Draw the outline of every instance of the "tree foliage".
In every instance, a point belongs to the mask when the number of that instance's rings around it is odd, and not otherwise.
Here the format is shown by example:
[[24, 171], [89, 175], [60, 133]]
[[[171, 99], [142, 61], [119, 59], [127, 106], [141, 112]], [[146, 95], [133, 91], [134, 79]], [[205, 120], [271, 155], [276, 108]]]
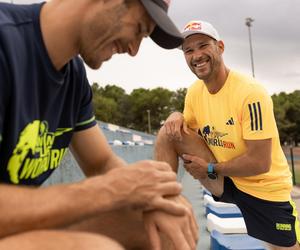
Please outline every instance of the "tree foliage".
[[142, 88], [134, 89], [129, 95], [121, 88], [115, 85], [106, 85], [105, 87], [101, 87], [96, 83], [92, 84], [93, 98], [93, 102], [96, 118], [103, 121], [112, 123], [142, 131], [148, 131], [148, 119], [150, 118], [151, 131], [155, 133], [161, 126], [170, 113], [176, 110], [181, 111], [183, 110], [184, 102], [184, 98], [186, 93], [186, 89], [180, 89], [174, 92], [164, 88], [146, 89]]
[[292, 93], [288, 94], [287, 95], [284, 91], [277, 95], [276, 94], [272, 96], [273, 101], [274, 105], [274, 111], [281, 140], [282, 143], [285, 143], [297, 145], [300, 141], [300, 91], [297, 90]]
[[[151, 127], [152, 133], [156, 133], [170, 113], [176, 111], [183, 111], [184, 105], [184, 101], [187, 90], [186, 88], [182, 88], [175, 91], [171, 91], [163, 88], [147, 89], [142, 88], [134, 89], [130, 94], [126, 94], [125, 90], [115, 85], [108, 85], [101, 87], [96, 83], [92, 84], [93, 96], [93, 101], [96, 118], [103, 121], [138, 130], [148, 132], [148, 120], [150, 116]], [[286, 142], [289, 144], [296, 144], [300, 143], [300, 91], [298, 90], [288, 94], [284, 92], [272, 96], [276, 121], [282, 143]]]

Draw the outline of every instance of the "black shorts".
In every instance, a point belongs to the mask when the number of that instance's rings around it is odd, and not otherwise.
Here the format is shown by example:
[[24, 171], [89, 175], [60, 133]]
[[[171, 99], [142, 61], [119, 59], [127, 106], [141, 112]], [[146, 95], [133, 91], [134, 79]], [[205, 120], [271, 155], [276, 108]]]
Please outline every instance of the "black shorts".
[[300, 226], [299, 221], [297, 218], [297, 212], [293, 201], [281, 202], [277, 202], [269, 201], [257, 198], [239, 190], [230, 178], [226, 177], [224, 179], [224, 194], [220, 197], [213, 196], [216, 201], [232, 203], [236, 204], [240, 209], [244, 218], [248, 234], [253, 237], [277, 246], [288, 247], [295, 245], [297, 241], [300, 243]]

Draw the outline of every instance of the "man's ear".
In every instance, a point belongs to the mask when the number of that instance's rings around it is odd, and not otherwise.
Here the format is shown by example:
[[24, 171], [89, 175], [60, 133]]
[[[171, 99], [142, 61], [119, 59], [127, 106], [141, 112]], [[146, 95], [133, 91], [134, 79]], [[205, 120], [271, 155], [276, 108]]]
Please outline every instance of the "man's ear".
[[219, 41], [217, 41], [218, 48], [220, 49], [222, 53], [224, 52], [225, 48], [224, 42], [221, 40]]

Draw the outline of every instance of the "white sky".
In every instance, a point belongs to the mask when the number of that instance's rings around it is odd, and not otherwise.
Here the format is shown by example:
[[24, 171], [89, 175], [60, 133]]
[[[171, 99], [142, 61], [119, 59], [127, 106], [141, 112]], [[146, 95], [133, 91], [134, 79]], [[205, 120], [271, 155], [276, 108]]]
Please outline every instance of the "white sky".
[[[251, 17], [255, 20], [251, 29], [256, 78], [263, 84], [270, 94], [277, 93], [281, 91], [290, 92], [300, 88], [300, 0], [294, 0], [177, 0], [173, 0], [169, 13], [180, 30], [189, 20], [204, 20], [213, 24], [218, 31], [225, 44], [224, 60], [226, 65], [231, 68], [242, 72], [251, 75], [251, 67], [248, 28], [245, 24], [245, 17]], [[196, 79], [187, 66], [181, 51], [177, 49], [173, 50], [164, 50], [153, 43], [151, 39], [146, 39], [142, 44], [138, 55], [133, 58], [126, 55], [116, 55], [108, 62], [104, 63], [99, 70], [94, 71], [87, 68], [87, 72], [90, 83], [97, 82], [102, 86], [109, 84], [119, 85], [129, 93], [136, 88], [148, 88], [163, 87], [172, 90], [188, 86]], [[39, 0], [14, 0], [14, 3], [42, 2]]]

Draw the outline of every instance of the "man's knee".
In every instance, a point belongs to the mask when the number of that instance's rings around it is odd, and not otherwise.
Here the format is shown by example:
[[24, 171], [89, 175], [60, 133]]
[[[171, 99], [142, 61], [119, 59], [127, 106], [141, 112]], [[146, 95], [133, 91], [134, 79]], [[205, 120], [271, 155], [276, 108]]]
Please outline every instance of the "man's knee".
[[7, 237], [0, 240], [0, 249], [18, 250], [22, 247], [22, 250], [38, 250], [42, 249], [47, 250], [62, 250], [60, 249], [69, 250], [96, 250], [100, 249], [115, 250], [125, 250], [120, 244], [113, 240], [105, 236], [94, 234], [82, 232], [53, 231], [49, 230], [50, 231], [44, 230], [46, 231], [33, 231]]
[[168, 135], [167, 136], [166, 130], [164, 126], [162, 126], [159, 130], [157, 135], [156, 138], [156, 145], [154, 146], [158, 147], [166, 144], [170, 144], [171, 146], [171, 142]]
[[164, 148], [166, 147], [178, 150], [185, 145], [190, 143], [191, 138], [192, 138], [196, 139], [197, 135], [192, 129], [190, 134], [186, 134], [182, 129], [181, 134], [181, 140], [179, 140], [167, 134], [167, 132], [164, 126], [162, 127], [161, 127], [157, 135], [156, 140], [156, 148], [160, 148], [158, 147]]

